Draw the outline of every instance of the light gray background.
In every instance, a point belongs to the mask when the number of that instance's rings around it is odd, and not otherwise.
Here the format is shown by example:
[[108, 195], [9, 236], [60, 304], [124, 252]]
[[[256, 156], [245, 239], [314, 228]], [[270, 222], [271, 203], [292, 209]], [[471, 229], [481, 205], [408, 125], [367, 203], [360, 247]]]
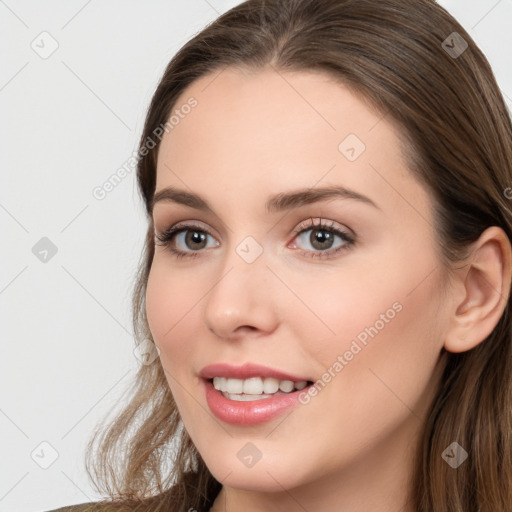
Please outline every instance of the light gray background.
[[[74, 0], [69, 2], [0, 0], [0, 104], [1, 148], [0, 229], [2, 240], [0, 275], [1, 349], [0, 426], [1, 435], [0, 512], [37, 512], [100, 498], [93, 491], [83, 467], [83, 450], [95, 424], [120, 401], [139, 363], [134, 355], [130, 313], [131, 291], [145, 231], [143, 208], [136, 191], [134, 170], [102, 200], [93, 198], [93, 188], [101, 185], [135, 152], [148, 103], [163, 69], [180, 46], [217, 16], [237, 4], [239, 0], [123, 1]], [[469, 31], [489, 59], [508, 103], [512, 107], [512, 67], [509, 60], [512, 47], [512, 0], [446, 0], [440, 1]], [[59, 251], [44, 264], [31, 251], [42, 237], [48, 237]], [[51, 50], [52, 39], [39, 35], [46, 30], [59, 46], [49, 58], [42, 58], [30, 45], [42, 52]], [[46, 470], [39, 466], [51, 463], [52, 451], [48, 442], [59, 455]]]

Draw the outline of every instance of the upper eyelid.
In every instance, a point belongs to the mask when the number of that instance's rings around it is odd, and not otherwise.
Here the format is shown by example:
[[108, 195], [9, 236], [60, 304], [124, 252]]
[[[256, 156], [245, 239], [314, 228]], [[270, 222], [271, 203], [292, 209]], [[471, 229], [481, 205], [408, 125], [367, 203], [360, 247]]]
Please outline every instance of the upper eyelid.
[[352, 229], [331, 219], [326, 218], [322, 217], [310, 217], [304, 221], [300, 222], [294, 230], [294, 233], [297, 234], [305, 230], [314, 228], [319, 229], [324, 229], [326, 230], [331, 229], [344, 232], [351, 236], [356, 236]]
[[[323, 217], [317, 217], [311, 216], [306, 219], [298, 223], [292, 231], [295, 236], [299, 236], [301, 233], [310, 229], [321, 229], [328, 230], [330, 229], [344, 233], [348, 236], [354, 238], [357, 236], [352, 229], [331, 219]], [[216, 235], [211, 231], [216, 232], [216, 230], [206, 227], [202, 221], [194, 220], [187, 220], [177, 222], [161, 231], [162, 236], [168, 231], [172, 231], [174, 235], [194, 228], [199, 231], [203, 231], [211, 236], [216, 238]]]

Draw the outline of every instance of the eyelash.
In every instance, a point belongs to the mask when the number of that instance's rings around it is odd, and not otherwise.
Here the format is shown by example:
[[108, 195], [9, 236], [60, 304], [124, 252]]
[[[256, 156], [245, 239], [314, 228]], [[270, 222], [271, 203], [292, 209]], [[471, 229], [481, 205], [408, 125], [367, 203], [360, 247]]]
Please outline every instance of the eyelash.
[[[305, 226], [303, 223], [298, 229], [294, 231], [295, 235], [294, 239], [303, 233], [312, 230], [324, 231], [338, 236], [346, 243], [339, 247], [326, 251], [315, 251], [311, 254], [312, 251], [299, 250], [302, 254], [312, 258], [329, 258], [340, 252], [349, 249], [355, 242], [355, 238], [343, 231], [333, 227], [334, 222], [330, 225], [322, 222], [322, 219], [316, 223], [311, 219], [312, 224]], [[213, 237], [209, 231], [192, 223], [187, 224], [179, 224], [168, 229], [161, 234], [155, 237], [161, 242], [156, 244], [166, 247], [177, 258], [191, 258], [199, 256], [202, 251], [182, 251], [174, 248], [171, 244], [176, 236], [181, 233], [189, 230], [206, 234]]]

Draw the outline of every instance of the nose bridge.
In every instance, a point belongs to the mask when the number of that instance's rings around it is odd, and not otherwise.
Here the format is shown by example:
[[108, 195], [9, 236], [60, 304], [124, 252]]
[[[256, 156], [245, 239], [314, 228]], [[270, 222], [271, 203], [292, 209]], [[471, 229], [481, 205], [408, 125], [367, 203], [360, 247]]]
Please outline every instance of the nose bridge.
[[205, 321], [210, 329], [220, 336], [228, 338], [233, 336], [238, 327], [251, 327], [264, 330], [272, 330], [276, 316], [276, 310], [271, 291], [271, 273], [268, 267], [263, 247], [255, 238], [249, 235], [244, 238], [238, 244], [234, 244], [225, 258], [219, 276], [206, 298]]

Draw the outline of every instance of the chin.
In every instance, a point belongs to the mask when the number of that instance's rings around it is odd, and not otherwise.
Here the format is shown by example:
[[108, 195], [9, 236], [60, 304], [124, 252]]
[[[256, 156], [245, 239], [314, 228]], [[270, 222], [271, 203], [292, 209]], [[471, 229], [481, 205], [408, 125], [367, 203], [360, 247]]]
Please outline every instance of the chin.
[[229, 487], [247, 491], [268, 492], [282, 492], [283, 488], [290, 489], [301, 485], [302, 475], [297, 474], [297, 471], [282, 464], [278, 464], [270, 459], [266, 461], [262, 458], [256, 464], [251, 467], [246, 467], [238, 460], [234, 463], [228, 462], [219, 464], [218, 458], [215, 464], [207, 464], [208, 468], [216, 480]]

